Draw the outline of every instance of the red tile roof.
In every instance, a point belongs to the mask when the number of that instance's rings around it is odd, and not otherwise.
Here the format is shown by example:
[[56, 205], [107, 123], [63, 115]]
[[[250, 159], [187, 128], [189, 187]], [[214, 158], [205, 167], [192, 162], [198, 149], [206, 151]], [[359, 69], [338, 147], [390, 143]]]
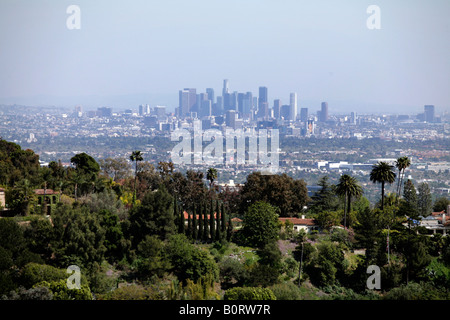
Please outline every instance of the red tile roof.
[[[46, 189], [45, 192], [46, 196], [47, 195], [59, 194], [59, 191], [55, 191], [51, 189]], [[44, 195], [44, 189], [36, 189], [34, 190], [35, 194], [40, 195]]]
[[279, 220], [283, 223], [288, 220], [288, 221], [292, 222], [295, 225], [315, 226], [317, 225], [317, 221], [314, 219], [310, 219], [292, 218], [279, 218]]

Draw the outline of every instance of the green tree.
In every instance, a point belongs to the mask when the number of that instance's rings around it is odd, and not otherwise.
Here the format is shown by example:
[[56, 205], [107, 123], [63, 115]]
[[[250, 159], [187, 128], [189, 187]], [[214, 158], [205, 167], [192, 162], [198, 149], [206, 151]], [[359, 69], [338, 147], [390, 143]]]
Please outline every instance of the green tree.
[[207, 170], [207, 174], [206, 177], [209, 182], [210, 180], [210, 190], [214, 189], [213, 188], [213, 184], [216, 179], [217, 179], [218, 175], [217, 170], [214, 168], [210, 168]]
[[185, 282], [189, 279], [195, 282], [205, 275], [210, 274], [214, 279], [218, 279], [219, 273], [218, 275], [219, 269], [212, 256], [211, 256], [204, 250], [190, 243], [185, 235], [177, 234], [169, 237], [166, 251], [168, 255], [168, 258], [171, 263], [172, 267], [171, 271], [177, 276], [179, 280]]
[[258, 201], [264, 201], [280, 209], [280, 216], [285, 217], [289, 216], [291, 217], [303, 210], [309, 200], [306, 184], [302, 179], [296, 180], [286, 174], [270, 175], [263, 175], [259, 172], [253, 172], [247, 176], [247, 180], [241, 190], [241, 197], [240, 214], [244, 214], [251, 205]]
[[397, 192], [398, 198], [400, 198], [404, 175], [405, 169], [409, 167], [411, 164], [411, 162], [409, 158], [405, 156], [403, 157], [401, 157], [396, 160], [395, 165], [398, 170], [398, 177]]
[[136, 184], [138, 171], [137, 164], [139, 161], [143, 161], [143, 157], [141, 153], [141, 151], [137, 150], [135, 152], [134, 150], [130, 156], [130, 160], [134, 162], [135, 162], [135, 174], [134, 185], [133, 204], [135, 203], [136, 197]]
[[235, 287], [225, 291], [224, 300], [276, 300], [276, 296], [274, 294], [269, 288], [252, 287]]
[[344, 197], [344, 228], [347, 228], [347, 220], [346, 218], [348, 213], [351, 212], [351, 201], [352, 197], [358, 197], [362, 195], [363, 191], [361, 187], [358, 183], [357, 179], [346, 174], [345, 174], [340, 177], [339, 183], [336, 185], [335, 192], [339, 195]]
[[396, 175], [393, 171], [393, 166], [392, 166], [385, 162], [378, 162], [377, 164], [372, 167], [372, 170], [370, 174], [370, 181], [371, 181], [375, 183], [381, 183], [381, 210], [385, 209], [384, 208], [384, 206], [385, 183], [387, 183], [392, 184], [395, 180]]
[[262, 248], [268, 243], [278, 239], [280, 228], [280, 224], [278, 218], [277, 209], [266, 202], [259, 201], [249, 207], [244, 216], [243, 223], [243, 233], [249, 245], [253, 247]]
[[51, 216], [55, 226], [55, 255], [57, 263], [62, 267], [75, 264], [81, 267], [85, 267], [89, 270], [97, 263], [101, 263], [105, 256], [106, 251], [105, 242], [105, 232], [100, 223], [100, 217], [96, 214], [90, 213], [86, 207], [82, 207], [72, 208], [67, 205], [62, 205], [57, 208]]
[[329, 179], [328, 175], [323, 177], [318, 180], [318, 186], [320, 187], [319, 191], [314, 194], [311, 198], [310, 210], [314, 213], [318, 213], [325, 210], [329, 211], [333, 211], [337, 210], [339, 206], [338, 199], [333, 191], [332, 185], [330, 185], [328, 181]]
[[75, 166], [77, 171], [81, 173], [91, 177], [92, 175], [96, 174], [100, 171], [100, 167], [93, 157], [85, 153], [80, 153], [71, 158], [70, 160]]
[[130, 234], [133, 238], [133, 243], [135, 246], [144, 239], [146, 235], [157, 235], [162, 240], [167, 239], [172, 234], [176, 232], [175, 219], [173, 212], [173, 198], [163, 187], [155, 191], [148, 191], [145, 195], [140, 205], [135, 206], [130, 212]]
[[37, 199], [33, 187], [28, 179], [23, 179], [15, 184], [15, 185], [11, 192], [7, 197], [11, 199], [10, 204], [10, 208], [15, 215], [20, 215], [24, 216], [29, 214], [32, 206], [32, 204], [36, 203]]
[[449, 199], [446, 197], [443, 196], [436, 199], [433, 206], [433, 210], [434, 212], [438, 212], [447, 211], [447, 208], [450, 204], [450, 199]]
[[355, 239], [359, 247], [366, 249], [366, 264], [369, 265], [375, 261], [377, 252], [381, 242], [381, 236], [380, 215], [379, 211], [373, 210], [368, 208], [363, 211], [357, 213], [357, 219], [358, 223], [354, 227], [355, 235]]
[[401, 202], [399, 207], [400, 211], [402, 214], [412, 218], [417, 219], [419, 214], [418, 210], [417, 201], [418, 203], [416, 190], [414, 184], [411, 180], [408, 179], [405, 183], [403, 191], [403, 198]]
[[154, 275], [161, 277], [167, 272], [171, 269], [171, 265], [166, 254], [164, 242], [155, 235], [150, 236], [146, 234], [146, 237], [139, 243], [138, 248], [138, 254], [140, 257], [138, 264], [138, 271], [141, 277], [145, 279], [150, 279]]
[[420, 216], [426, 217], [430, 215], [432, 211], [432, 198], [430, 189], [427, 183], [423, 183], [419, 184], [418, 189], [417, 205], [419, 212]]

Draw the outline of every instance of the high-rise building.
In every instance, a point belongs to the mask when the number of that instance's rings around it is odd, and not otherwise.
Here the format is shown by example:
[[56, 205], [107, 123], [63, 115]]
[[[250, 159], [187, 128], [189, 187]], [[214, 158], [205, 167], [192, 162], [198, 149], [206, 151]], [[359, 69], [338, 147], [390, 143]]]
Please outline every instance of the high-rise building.
[[295, 93], [291, 93], [290, 96], [290, 115], [289, 120], [291, 120], [295, 121], [297, 117], [297, 94]]
[[228, 79], [224, 79], [223, 83], [222, 96], [225, 97], [225, 94], [228, 93], [229, 93]]
[[281, 115], [281, 100], [279, 99], [275, 99], [274, 102], [273, 108], [274, 118], [276, 119], [280, 119]]
[[229, 127], [234, 128], [235, 126], [236, 115], [236, 111], [234, 110], [228, 110], [226, 113], [226, 126]]
[[268, 100], [268, 88], [263, 86], [261, 87], [259, 87], [259, 104], [266, 102], [267, 104]]
[[350, 120], [351, 124], [356, 124], [357, 122], [357, 113], [355, 112], [351, 112], [351, 115]]
[[110, 107], [98, 107], [97, 110], [97, 116], [102, 117], [111, 117], [112, 115], [112, 108]]
[[434, 122], [435, 120], [435, 106], [433, 105], [425, 105], [424, 108], [424, 121], [429, 122]]
[[211, 104], [214, 104], [215, 101], [214, 90], [213, 88], [206, 88], [207, 98], [207, 99], [211, 101]]
[[213, 104], [212, 111], [212, 115], [215, 116], [222, 116], [223, 114], [224, 109], [223, 98], [222, 96], [218, 96], [217, 98], [217, 102]]
[[280, 114], [280, 118], [283, 118], [285, 120], [289, 119], [290, 113], [290, 105], [282, 105], [281, 107]]
[[196, 89], [190, 88], [186, 88], [184, 89], [179, 91], [179, 115], [182, 117], [187, 116], [193, 109], [196, 105], [197, 98]]
[[139, 111], [138, 111], [140, 116], [144, 115], [145, 111], [144, 112], [145, 108], [144, 110], [145, 106], [143, 105], [139, 105]]
[[199, 111], [200, 113], [200, 117], [208, 117], [212, 115], [212, 109], [211, 100], [202, 100], [201, 102], [201, 106]]
[[158, 120], [161, 120], [165, 118], [166, 116], [166, 107], [164, 106], [160, 106], [158, 105], [154, 107], [154, 114], [157, 116]]
[[308, 108], [301, 108], [300, 111], [300, 121], [302, 122], [306, 122], [308, 119]]
[[321, 122], [325, 122], [328, 121], [328, 104], [327, 102], [323, 102], [322, 101], [321, 106], [320, 118], [319, 118]]

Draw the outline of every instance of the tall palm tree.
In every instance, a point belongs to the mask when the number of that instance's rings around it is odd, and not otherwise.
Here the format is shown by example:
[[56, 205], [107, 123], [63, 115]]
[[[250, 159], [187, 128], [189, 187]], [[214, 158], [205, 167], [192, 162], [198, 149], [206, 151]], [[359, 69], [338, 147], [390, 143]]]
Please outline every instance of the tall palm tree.
[[206, 177], [210, 182], [210, 189], [212, 189], [212, 186], [215, 180], [217, 179], [218, 175], [217, 170], [214, 168], [210, 168], [207, 170], [207, 174]]
[[409, 158], [405, 156], [397, 159], [397, 160], [395, 163], [396, 168], [399, 170], [398, 180], [397, 191], [398, 198], [400, 198], [404, 175], [405, 169], [409, 167], [411, 164], [411, 162]]
[[130, 156], [130, 160], [135, 162], [135, 173], [134, 186], [133, 203], [135, 202], [136, 198], [136, 189], [137, 171], [137, 164], [138, 162], [143, 160], [143, 158], [141, 152], [142, 151], [136, 150], [135, 152], [134, 150]]
[[385, 184], [386, 182], [390, 184], [391, 184], [395, 181], [396, 175], [393, 170], [394, 166], [390, 165], [386, 162], [381, 161], [376, 164], [372, 166], [372, 170], [370, 174], [370, 181], [374, 182], [375, 183], [381, 183], [381, 197], [382, 195], [381, 202], [381, 210], [384, 210], [384, 202]]
[[345, 174], [340, 177], [339, 183], [336, 186], [335, 191], [337, 195], [344, 196], [344, 228], [346, 228], [346, 215], [351, 212], [351, 201], [352, 197], [358, 197], [362, 195], [363, 191], [356, 178], [352, 177], [347, 174]]

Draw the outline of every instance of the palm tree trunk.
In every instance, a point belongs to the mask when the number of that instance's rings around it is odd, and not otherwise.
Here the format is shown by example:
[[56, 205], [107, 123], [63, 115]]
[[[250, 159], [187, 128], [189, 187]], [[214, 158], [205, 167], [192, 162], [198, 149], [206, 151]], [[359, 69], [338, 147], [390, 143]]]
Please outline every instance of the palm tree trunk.
[[348, 191], [346, 191], [344, 199], [344, 231], [346, 228], [346, 222], [347, 208], [346, 204], [347, 204], [348, 195]]
[[385, 185], [383, 180], [382, 182], [382, 191], [381, 206], [381, 210], [384, 211], [384, 193]]

